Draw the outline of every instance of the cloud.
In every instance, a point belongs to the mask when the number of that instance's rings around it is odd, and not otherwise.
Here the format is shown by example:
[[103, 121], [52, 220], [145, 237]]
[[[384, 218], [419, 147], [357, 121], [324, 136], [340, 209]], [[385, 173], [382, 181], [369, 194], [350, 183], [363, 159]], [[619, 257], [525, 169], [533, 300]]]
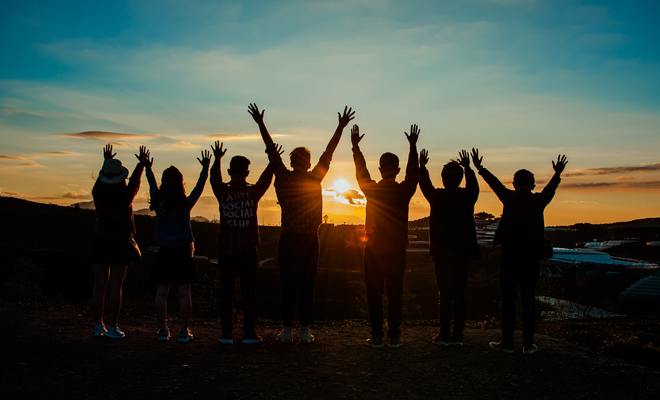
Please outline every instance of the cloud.
[[564, 176], [569, 177], [574, 176], [612, 175], [617, 174], [636, 172], [643, 172], [660, 171], [660, 163], [654, 163], [652, 164], [641, 165], [635, 166], [629, 166], [607, 167], [591, 168], [575, 171], [565, 173]]
[[65, 133], [64, 136], [69, 138], [84, 139], [98, 140], [102, 141], [113, 140], [150, 139], [159, 137], [159, 135], [151, 134], [122, 133], [120, 132], [95, 131], [82, 131], [84, 132], [70, 133]]
[[0, 155], [0, 160], [24, 160], [24, 158], [20, 156], [1, 154]]
[[[248, 141], [261, 140], [262, 138], [260, 134], [255, 134], [247, 133], [245, 134], [214, 134], [208, 135], [208, 138], [215, 140], [226, 141]], [[271, 138], [279, 138], [289, 136], [284, 134], [271, 134]]]
[[607, 182], [573, 182], [563, 183], [559, 186], [561, 191], [561, 188], [579, 189], [607, 189], [612, 188], [629, 189], [655, 190], [660, 189], [660, 180], [656, 180], [654, 181], [629, 181]]
[[345, 205], [356, 206], [360, 207], [366, 205], [366, 198], [359, 190], [352, 188], [339, 192], [332, 188], [323, 189], [323, 195], [333, 197], [335, 201]]

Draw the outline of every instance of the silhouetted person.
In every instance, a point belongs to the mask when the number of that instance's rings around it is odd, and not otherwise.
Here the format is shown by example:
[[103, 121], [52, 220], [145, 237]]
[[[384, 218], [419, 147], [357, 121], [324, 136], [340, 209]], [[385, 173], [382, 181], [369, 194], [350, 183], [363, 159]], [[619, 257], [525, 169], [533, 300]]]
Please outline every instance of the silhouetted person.
[[279, 244], [278, 253], [283, 295], [283, 328], [277, 336], [278, 341], [284, 343], [292, 343], [292, 330], [295, 308], [299, 309], [300, 333], [300, 342], [305, 343], [313, 343], [314, 337], [309, 330], [313, 320], [314, 286], [319, 254], [318, 230], [322, 219], [322, 193], [321, 182], [329, 170], [331, 159], [341, 137], [343, 130], [354, 117], [354, 111], [346, 106], [342, 115], [338, 113], [338, 125], [324, 152], [316, 165], [311, 169], [311, 154], [307, 148], [297, 147], [290, 154], [292, 171], [286, 168], [276, 147], [263, 121], [264, 110], [260, 111], [255, 104], [250, 104], [249, 112], [259, 127], [275, 176], [275, 189], [282, 212], [281, 224], [282, 228]]
[[186, 197], [183, 175], [176, 167], [170, 166], [163, 171], [160, 189], [152, 171], [153, 158], [146, 165], [146, 174], [150, 189], [150, 207], [156, 214], [156, 241], [159, 246], [157, 264], [154, 270], [154, 276], [157, 286], [155, 301], [159, 329], [156, 335], [159, 341], [169, 341], [170, 332], [167, 322], [167, 301], [171, 288], [176, 288], [179, 302], [179, 315], [181, 322], [181, 328], [177, 338], [180, 343], [189, 343], [194, 337], [188, 325], [192, 310], [191, 285], [197, 281], [196, 269], [193, 262], [194, 246], [194, 239], [190, 222], [190, 213], [203, 191], [207, 179], [211, 155], [209, 151], [203, 151], [197, 160], [203, 166], [197, 182], [190, 195]]
[[[475, 173], [470, 167], [470, 157], [466, 150], [460, 151], [458, 161], [452, 161], [444, 165], [441, 175], [444, 188], [433, 188], [426, 165], [428, 161], [428, 151], [422, 150], [420, 154], [420, 171], [419, 186], [430, 205], [430, 220], [429, 225], [430, 251], [435, 263], [436, 278], [440, 296], [440, 332], [433, 338], [433, 342], [442, 346], [462, 346], [466, 304], [465, 293], [470, 260], [479, 256], [474, 219], [474, 206], [479, 196], [479, 187]], [[465, 188], [460, 187], [464, 173], [466, 182]], [[452, 315], [453, 313], [453, 329], [451, 329]]]
[[394, 180], [400, 171], [398, 157], [391, 153], [385, 153], [380, 157], [379, 168], [382, 178], [378, 183], [371, 178], [358, 142], [365, 136], [360, 134], [358, 125], [354, 125], [351, 132], [352, 149], [358, 183], [367, 200], [365, 228], [367, 239], [364, 257], [365, 273], [371, 334], [368, 344], [373, 347], [383, 347], [383, 292], [387, 292], [388, 304], [388, 335], [390, 348], [401, 346], [400, 331], [402, 312], [403, 280], [406, 263], [406, 249], [408, 241], [408, 219], [409, 203], [417, 187], [419, 170], [416, 143], [420, 132], [417, 125], [411, 125], [410, 135], [404, 132], [409, 142], [409, 154], [405, 178], [400, 184]]
[[[132, 203], [139, 190], [141, 177], [145, 162], [149, 157], [149, 151], [142, 145], [137, 156], [138, 162], [127, 184], [128, 171], [114, 155], [112, 145], [108, 144], [103, 149], [104, 163], [92, 190], [97, 222], [92, 238], [92, 256], [94, 279], [92, 305], [95, 322], [92, 334], [95, 337], [108, 337], [114, 339], [124, 338], [125, 334], [118, 326], [118, 319], [122, 301], [122, 288], [129, 263], [138, 259], [141, 255], [139, 248], [134, 239], [135, 231]], [[107, 329], [104, 323], [104, 314], [106, 295], [110, 291], [107, 297], [110, 325]]]
[[234, 156], [231, 160], [227, 171], [231, 179], [228, 183], [223, 182], [221, 168], [221, 159], [227, 151], [217, 140], [212, 148], [215, 159], [210, 172], [210, 182], [220, 209], [219, 236], [220, 306], [222, 330], [219, 340], [220, 344], [233, 344], [233, 301], [237, 275], [240, 279], [241, 297], [243, 312], [243, 327], [244, 333], [241, 344], [258, 344], [263, 341], [257, 336], [255, 328], [256, 289], [258, 260], [257, 249], [259, 242], [257, 215], [258, 202], [270, 186], [274, 174], [269, 163], [254, 186], [246, 182], [249, 171], [250, 160], [243, 156]]
[[523, 316], [523, 354], [533, 354], [539, 349], [534, 343], [535, 307], [535, 292], [539, 274], [539, 261], [544, 255], [544, 209], [551, 201], [560, 182], [560, 176], [568, 162], [564, 155], [559, 155], [556, 162], [552, 162], [554, 174], [541, 193], [533, 193], [535, 182], [534, 176], [530, 171], [523, 169], [515, 172], [513, 182], [514, 190], [508, 189], [490, 172], [482, 166], [482, 158], [474, 148], [472, 156], [474, 164], [480, 174], [503, 204], [503, 213], [493, 242], [502, 246], [501, 282], [502, 296], [502, 337], [500, 341], [488, 343], [491, 348], [506, 352], [514, 352], [515, 309], [518, 287], [520, 287]]

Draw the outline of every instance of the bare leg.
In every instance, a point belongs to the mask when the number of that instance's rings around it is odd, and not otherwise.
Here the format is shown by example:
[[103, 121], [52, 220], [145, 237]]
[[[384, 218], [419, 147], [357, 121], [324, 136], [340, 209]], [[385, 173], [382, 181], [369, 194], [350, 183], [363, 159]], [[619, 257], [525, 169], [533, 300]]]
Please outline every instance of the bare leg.
[[170, 287], [170, 285], [166, 284], [158, 284], [156, 292], [155, 301], [156, 310], [158, 323], [160, 329], [167, 329], [167, 303]]
[[110, 270], [110, 266], [106, 264], [94, 264], [93, 267], [94, 278], [92, 302], [92, 308], [94, 320], [97, 325], [102, 325], [104, 322], [104, 313], [105, 297], [109, 279]]
[[123, 283], [127, 273], [128, 265], [112, 265], [110, 269], [109, 288], [108, 309], [109, 307], [108, 313], [112, 326], [117, 326], [120, 311], [122, 303], [122, 293]]
[[187, 330], [192, 310], [191, 285], [189, 284], [177, 285], [179, 301], [179, 309], [181, 324], [181, 331]]

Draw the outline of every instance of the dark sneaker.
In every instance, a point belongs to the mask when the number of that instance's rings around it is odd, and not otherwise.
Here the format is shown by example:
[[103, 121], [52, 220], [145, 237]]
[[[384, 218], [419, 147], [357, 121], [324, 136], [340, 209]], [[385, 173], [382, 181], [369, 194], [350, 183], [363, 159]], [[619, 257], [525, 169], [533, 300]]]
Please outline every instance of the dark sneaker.
[[531, 355], [534, 354], [540, 350], [536, 344], [532, 344], [530, 345], [523, 346], [523, 351], [522, 349], [523, 354], [527, 355]]
[[194, 340], [194, 336], [192, 332], [189, 328], [180, 331], [177, 337], [177, 342], [180, 343], [189, 343]]
[[252, 336], [245, 337], [241, 340], [241, 344], [248, 345], [258, 345], [263, 343], [263, 339], [259, 336], [256, 335]]
[[439, 333], [434, 338], [433, 336], [432, 343], [433, 343], [439, 346], [444, 347], [448, 347], [450, 344], [451, 343], [447, 340]]
[[514, 349], [512, 345], [507, 345], [499, 341], [492, 341], [490, 342], [489, 343], [489, 347], [494, 350], [510, 354], [510, 353], [514, 353]]
[[107, 333], [107, 329], [104, 324], [96, 324], [93, 329], [92, 331], [92, 335], [94, 338], [98, 338], [105, 337]]
[[117, 326], [112, 326], [110, 327], [109, 327], [105, 335], [105, 337], [107, 337], [111, 339], [117, 339], [117, 340], [125, 338], [125, 333]]
[[381, 338], [370, 338], [366, 340], [366, 344], [371, 347], [374, 348], [383, 348], [384, 346], [383, 339]]
[[156, 333], [156, 340], [161, 342], [165, 342], [170, 340], [171, 336], [170, 334], [170, 330], [167, 328], [160, 328]]
[[403, 344], [400, 338], [401, 337], [390, 337], [389, 340], [388, 347], [393, 348], [398, 348], [402, 346]]

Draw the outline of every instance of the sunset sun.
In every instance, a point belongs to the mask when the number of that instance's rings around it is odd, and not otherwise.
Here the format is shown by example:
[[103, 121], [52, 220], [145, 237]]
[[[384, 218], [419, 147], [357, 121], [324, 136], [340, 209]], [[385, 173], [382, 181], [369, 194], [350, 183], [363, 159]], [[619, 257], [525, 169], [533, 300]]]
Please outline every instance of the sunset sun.
[[347, 180], [342, 178], [338, 179], [333, 182], [332, 188], [337, 194], [341, 194], [346, 192], [347, 191], [351, 188], [351, 186]]

